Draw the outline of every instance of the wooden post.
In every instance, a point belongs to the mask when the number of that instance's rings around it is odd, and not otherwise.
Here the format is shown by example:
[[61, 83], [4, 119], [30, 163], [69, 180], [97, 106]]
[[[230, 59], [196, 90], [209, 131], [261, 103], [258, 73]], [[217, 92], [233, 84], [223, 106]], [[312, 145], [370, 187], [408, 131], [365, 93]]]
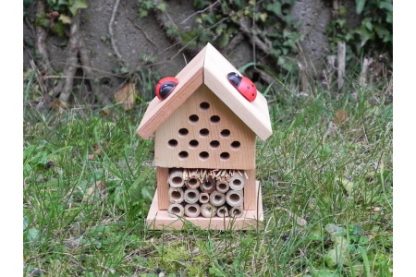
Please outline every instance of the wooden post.
[[157, 187], [158, 197], [158, 206], [160, 210], [167, 210], [169, 206], [169, 186], [167, 180], [168, 180], [169, 172], [168, 168], [157, 167], [156, 170]]
[[255, 169], [246, 171], [248, 178], [246, 181], [244, 189], [244, 210], [256, 210], [257, 208], [257, 202], [258, 192], [256, 189], [256, 170]]

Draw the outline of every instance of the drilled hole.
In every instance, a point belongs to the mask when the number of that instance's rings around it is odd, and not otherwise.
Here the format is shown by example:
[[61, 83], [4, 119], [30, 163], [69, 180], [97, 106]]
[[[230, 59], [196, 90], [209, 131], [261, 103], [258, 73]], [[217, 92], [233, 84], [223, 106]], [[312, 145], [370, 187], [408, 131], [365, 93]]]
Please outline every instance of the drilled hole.
[[218, 115], [214, 115], [210, 117], [210, 121], [213, 123], [218, 123], [220, 121], [220, 117]]
[[205, 128], [204, 128], [200, 130], [200, 135], [204, 136], [208, 136], [209, 134], [209, 130]]
[[182, 158], [187, 158], [188, 156], [188, 152], [184, 151], [182, 151], [179, 153], [179, 157]]
[[171, 194], [172, 198], [177, 199], [179, 199], [181, 197], [181, 193], [178, 191], [173, 191]]
[[180, 128], [182, 129], [179, 129], [179, 134], [184, 136], [188, 134], [189, 133], [188, 129], [184, 128]]
[[178, 145], [178, 141], [175, 139], [170, 139], [168, 142], [169, 145], [173, 147], [177, 146]]
[[239, 201], [240, 200], [240, 196], [237, 194], [231, 194], [230, 197], [231, 200], [234, 201]]
[[209, 157], [209, 153], [205, 151], [202, 152], [198, 155], [203, 159], [207, 159]]
[[220, 155], [221, 159], [227, 160], [228, 158], [229, 160], [230, 154], [227, 152], [222, 152]]
[[233, 184], [238, 185], [242, 184], [240, 183], [242, 182], [238, 179], [234, 179], [236, 180], [233, 180]]
[[205, 110], [209, 109], [210, 105], [208, 102], [204, 102], [200, 103], [200, 108], [204, 110]]
[[196, 114], [192, 114], [194, 115], [189, 116], [189, 120], [192, 122], [196, 122], [200, 119], [199, 118]]
[[231, 143], [231, 147], [235, 148], [239, 148], [241, 145], [242, 144], [238, 141], [234, 141]]
[[220, 143], [219, 141], [215, 140], [214, 140], [210, 142], [210, 146], [214, 148], [215, 148], [219, 147]]
[[193, 147], [197, 147], [199, 144], [200, 143], [196, 140], [191, 140], [189, 143], [190, 146]]
[[230, 134], [230, 130], [226, 129], [225, 129], [221, 131], [221, 135], [224, 137], [228, 137]]

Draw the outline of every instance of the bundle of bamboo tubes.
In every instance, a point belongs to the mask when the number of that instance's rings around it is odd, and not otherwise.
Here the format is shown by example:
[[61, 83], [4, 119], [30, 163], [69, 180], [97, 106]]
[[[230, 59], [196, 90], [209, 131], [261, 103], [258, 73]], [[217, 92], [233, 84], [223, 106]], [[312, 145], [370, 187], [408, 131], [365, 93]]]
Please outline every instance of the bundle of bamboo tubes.
[[244, 186], [248, 177], [245, 171], [225, 169], [179, 169], [175, 168], [170, 170], [168, 178], [169, 190], [169, 198], [170, 204], [168, 211], [172, 216], [203, 217], [211, 218], [212, 217], [240, 217], [243, 215], [244, 197]]

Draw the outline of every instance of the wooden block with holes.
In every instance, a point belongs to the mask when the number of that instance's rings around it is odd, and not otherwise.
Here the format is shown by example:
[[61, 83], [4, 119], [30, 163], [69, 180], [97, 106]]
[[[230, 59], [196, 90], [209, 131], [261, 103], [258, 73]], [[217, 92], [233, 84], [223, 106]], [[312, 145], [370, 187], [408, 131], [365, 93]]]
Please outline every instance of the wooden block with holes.
[[228, 229], [239, 230], [254, 229], [262, 226], [263, 210], [260, 184], [256, 179], [256, 137], [266, 140], [272, 133], [267, 101], [258, 91], [254, 102], [247, 101], [227, 79], [227, 73], [238, 72], [211, 44], [207, 44], [177, 75], [178, 84], [166, 99], [160, 100], [156, 97], [150, 102], [137, 131], [138, 135], [144, 138], [154, 138], [155, 146], [154, 165], [156, 166], [157, 188], [147, 219], [147, 223], [150, 229], [181, 229], [186, 221], [204, 229], [214, 229], [223, 230]]

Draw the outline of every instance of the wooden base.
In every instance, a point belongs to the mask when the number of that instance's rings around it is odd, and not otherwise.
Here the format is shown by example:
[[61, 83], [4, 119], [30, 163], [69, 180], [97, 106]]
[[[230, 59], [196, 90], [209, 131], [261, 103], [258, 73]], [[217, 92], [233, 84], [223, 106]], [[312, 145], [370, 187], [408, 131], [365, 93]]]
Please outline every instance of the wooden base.
[[185, 223], [190, 223], [199, 227], [202, 229], [221, 230], [251, 230], [263, 227], [263, 212], [261, 190], [259, 181], [256, 181], [256, 189], [259, 193], [257, 209], [244, 211], [243, 216], [238, 218], [217, 218], [219, 217], [209, 218], [198, 217], [196, 218], [183, 217], [179, 218], [170, 216], [166, 210], [158, 210], [158, 195], [156, 190], [146, 221], [149, 229], [160, 230], [179, 230], [183, 228]]

